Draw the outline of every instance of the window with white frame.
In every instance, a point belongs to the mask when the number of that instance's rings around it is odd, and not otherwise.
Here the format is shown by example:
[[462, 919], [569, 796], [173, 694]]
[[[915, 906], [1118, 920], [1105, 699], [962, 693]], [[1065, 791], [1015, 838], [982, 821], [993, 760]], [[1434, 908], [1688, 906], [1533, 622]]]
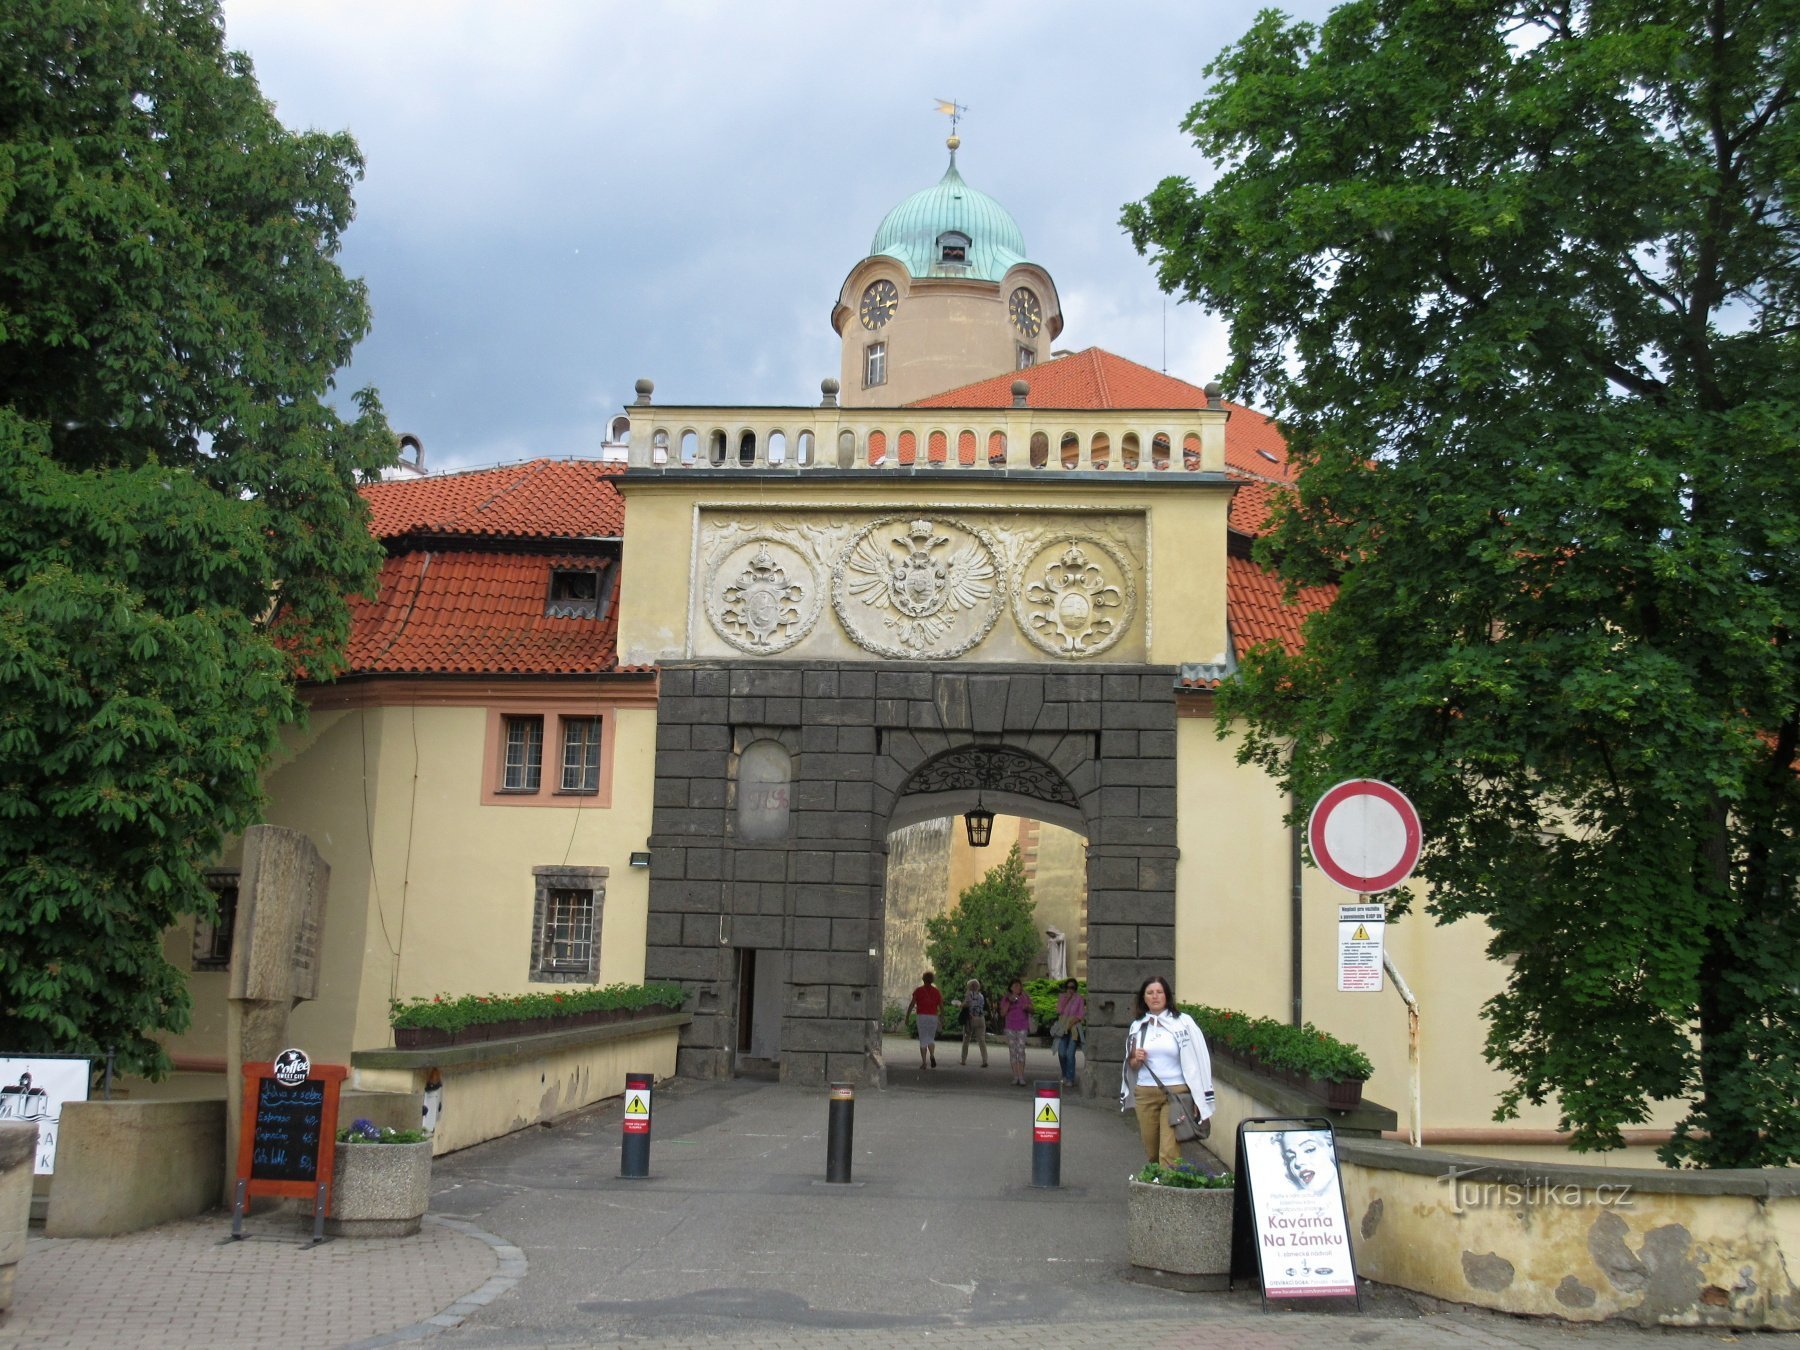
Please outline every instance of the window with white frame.
[[1017, 369], [1025, 370], [1035, 366], [1035, 349], [1020, 344], [1017, 349]]
[[886, 365], [885, 342], [877, 342], [868, 345], [865, 351], [865, 369], [864, 384], [866, 388], [885, 384], [886, 374]]
[[508, 792], [537, 792], [541, 784], [544, 728], [544, 718], [540, 715], [509, 715], [504, 718], [505, 738], [501, 790]]
[[534, 867], [535, 891], [530, 980], [541, 982], [592, 983], [598, 980], [598, 962], [605, 884], [609, 869], [559, 866]]
[[562, 723], [561, 792], [594, 793], [599, 789], [601, 761], [601, 717], [564, 717]]

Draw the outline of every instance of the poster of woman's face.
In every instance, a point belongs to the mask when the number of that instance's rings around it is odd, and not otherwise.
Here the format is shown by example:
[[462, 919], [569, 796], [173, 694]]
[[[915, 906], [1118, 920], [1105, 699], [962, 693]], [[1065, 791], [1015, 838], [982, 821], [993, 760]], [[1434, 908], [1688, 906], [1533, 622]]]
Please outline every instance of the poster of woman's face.
[[1274, 1134], [1285, 1174], [1295, 1189], [1311, 1195], [1322, 1195], [1330, 1190], [1336, 1177], [1335, 1159], [1329, 1135], [1316, 1131], [1287, 1131]]

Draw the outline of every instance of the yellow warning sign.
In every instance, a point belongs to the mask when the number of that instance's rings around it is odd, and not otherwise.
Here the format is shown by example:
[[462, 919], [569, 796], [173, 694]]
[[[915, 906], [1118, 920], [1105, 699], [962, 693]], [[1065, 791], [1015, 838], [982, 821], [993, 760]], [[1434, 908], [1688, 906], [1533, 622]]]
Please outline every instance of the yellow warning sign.
[[1047, 1100], [1035, 1118], [1036, 1122], [1047, 1124], [1058, 1124], [1058, 1118], [1053, 1105]]
[[1367, 941], [1372, 940], [1366, 926], [1359, 925], [1353, 935], [1352, 940], [1359, 941]]
[[648, 1115], [648, 1094], [632, 1093], [627, 1093], [624, 1109], [624, 1114], [628, 1116], [635, 1115]]

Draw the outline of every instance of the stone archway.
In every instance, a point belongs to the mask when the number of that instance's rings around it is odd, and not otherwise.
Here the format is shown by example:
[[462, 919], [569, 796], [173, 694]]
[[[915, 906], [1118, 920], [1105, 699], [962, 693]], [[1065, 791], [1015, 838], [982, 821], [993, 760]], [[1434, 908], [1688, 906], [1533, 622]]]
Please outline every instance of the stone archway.
[[[896, 824], [965, 810], [978, 793], [996, 811], [1011, 802], [1042, 818], [1072, 820], [1088, 837], [1090, 1050], [1097, 1062], [1120, 1057], [1132, 993], [1146, 974], [1169, 971], [1174, 959], [1176, 832], [1174, 668], [1090, 667], [1065, 673], [1018, 667], [969, 667], [943, 672], [859, 663], [806, 667], [749, 662], [666, 665], [662, 673], [646, 960], [646, 977], [676, 979], [689, 986], [694, 1020], [683, 1036], [679, 1071], [704, 1077], [732, 1073], [742, 950], [757, 950], [759, 978], [781, 979], [780, 1073], [790, 1081], [864, 1080], [877, 1070], [886, 838]], [[783, 838], [750, 840], [738, 833], [737, 768], [742, 747], [759, 739], [792, 745], [791, 806]]]

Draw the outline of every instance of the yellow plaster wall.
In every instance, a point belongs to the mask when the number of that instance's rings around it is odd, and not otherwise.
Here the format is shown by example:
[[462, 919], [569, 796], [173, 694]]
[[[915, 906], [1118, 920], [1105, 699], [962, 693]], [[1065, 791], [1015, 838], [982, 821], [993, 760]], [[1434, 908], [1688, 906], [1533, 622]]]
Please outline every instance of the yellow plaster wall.
[[[323, 946], [320, 998], [297, 1006], [290, 1024], [292, 1038], [324, 1062], [343, 1062], [352, 1049], [391, 1045], [387, 1014], [389, 998], [547, 989], [528, 980], [535, 886], [533, 866], [607, 867], [598, 983], [637, 982], [643, 978], [648, 889], [647, 870], [629, 867], [629, 853], [644, 848], [649, 835], [655, 728], [654, 709], [620, 708], [609, 720], [613, 759], [613, 806], [519, 807], [482, 804], [486, 709], [478, 706], [407, 706], [314, 713], [311, 729], [269, 779], [270, 823], [306, 831], [332, 868]], [[170, 1046], [176, 1055], [215, 1057], [224, 1055], [224, 975], [196, 974], [194, 1028]], [[183, 924], [166, 942], [172, 959], [184, 970], [190, 964], [191, 928]]]

